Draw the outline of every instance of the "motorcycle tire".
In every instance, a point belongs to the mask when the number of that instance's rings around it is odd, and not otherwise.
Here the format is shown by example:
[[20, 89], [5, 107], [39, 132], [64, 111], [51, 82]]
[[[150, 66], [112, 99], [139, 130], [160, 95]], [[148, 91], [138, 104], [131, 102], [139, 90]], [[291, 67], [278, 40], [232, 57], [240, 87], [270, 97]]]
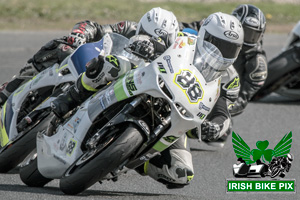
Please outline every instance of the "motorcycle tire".
[[13, 169], [21, 162], [22, 162], [25, 157], [34, 149], [36, 144], [35, 139], [35, 135], [33, 134], [26, 134], [26, 135], [17, 141], [11, 146], [6, 147], [4, 151], [0, 153], [0, 173], [6, 173]]
[[13, 169], [24, 160], [29, 153], [33, 151], [36, 147], [36, 135], [38, 131], [47, 127], [48, 122], [47, 118], [53, 116], [50, 114], [39, 123], [36, 125], [28, 132], [23, 136], [11, 144], [7, 145], [4, 150], [0, 153], [0, 173], [6, 173], [11, 170]]
[[30, 187], [42, 187], [48, 183], [53, 180], [45, 177], [39, 172], [37, 164], [37, 158], [34, 159], [29, 161], [29, 163], [24, 166], [20, 167], [19, 171], [20, 177], [23, 183]]
[[121, 165], [126, 159], [130, 157], [137, 148], [142, 144], [143, 140], [143, 136], [135, 125], [130, 124], [123, 132], [120, 136], [116, 138], [102, 151], [92, 159], [82, 164], [83, 165], [75, 169], [72, 174], [63, 177], [60, 181], [60, 188], [63, 193], [70, 195], [75, 195], [84, 191], [91, 186]]

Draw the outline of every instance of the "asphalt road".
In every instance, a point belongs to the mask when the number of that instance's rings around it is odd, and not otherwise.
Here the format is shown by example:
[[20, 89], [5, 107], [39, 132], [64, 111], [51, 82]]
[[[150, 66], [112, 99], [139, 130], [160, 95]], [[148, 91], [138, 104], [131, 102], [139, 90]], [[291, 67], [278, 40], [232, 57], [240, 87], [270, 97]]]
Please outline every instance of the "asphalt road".
[[[71, 200], [84, 199], [147, 199], [164, 200], [187, 199], [278, 199], [300, 199], [300, 186], [296, 185], [297, 192], [288, 194], [284, 193], [226, 193], [226, 180], [234, 178], [232, 174], [232, 165], [237, 161], [232, 147], [231, 136], [224, 148], [219, 150], [213, 150], [197, 143], [196, 141], [190, 141], [192, 149], [193, 160], [194, 164], [195, 176], [190, 185], [182, 189], [174, 190], [168, 190], [164, 186], [148, 177], [142, 177], [135, 172], [131, 172], [119, 178], [118, 182], [104, 182], [102, 185], [96, 184], [80, 195], [74, 196], [68, 196], [63, 194], [59, 189], [57, 180], [51, 182], [43, 188], [30, 188], [24, 185], [20, 179], [16, 171], [9, 174], [0, 174], [0, 199], [26, 199], [39, 200], [43, 199], [50, 200], [73, 199]], [[269, 148], [273, 149], [275, 146], [285, 134], [291, 131], [293, 132], [293, 140], [291, 152], [295, 157], [291, 170], [287, 175], [285, 179], [293, 179], [300, 180], [300, 164], [299, 160], [300, 144], [299, 133], [300, 135], [299, 118], [300, 108], [298, 104], [250, 103], [244, 113], [234, 119], [234, 125], [233, 130], [241, 136], [251, 148], [255, 148], [256, 142], [266, 140], [270, 141]], [[52, 38], [59, 37], [67, 33], [63, 31], [61, 32], [0, 32], [0, 83], [10, 80], [13, 75], [17, 73], [26, 60], [31, 56], [44, 44]], [[269, 60], [279, 52], [285, 41], [287, 35], [265, 35], [265, 48]]]

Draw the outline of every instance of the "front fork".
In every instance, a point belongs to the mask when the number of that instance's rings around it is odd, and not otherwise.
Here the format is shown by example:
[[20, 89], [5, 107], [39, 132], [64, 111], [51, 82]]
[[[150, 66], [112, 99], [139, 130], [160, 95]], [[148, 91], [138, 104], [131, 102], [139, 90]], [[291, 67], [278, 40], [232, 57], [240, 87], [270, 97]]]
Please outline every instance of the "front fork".
[[147, 123], [142, 120], [131, 117], [130, 113], [134, 112], [136, 108], [141, 102], [146, 100], [147, 95], [140, 95], [133, 100], [129, 103], [113, 118], [102, 128], [87, 141], [86, 145], [87, 149], [92, 150], [96, 148], [103, 135], [112, 127], [123, 122], [130, 122], [135, 124], [143, 131], [141, 131], [147, 138], [147, 140], [139, 150], [133, 160], [126, 164], [126, 168], [134, 168], [144, 163], [145, 161], [150, 159], [160, 153], [153, 149], [147, 150], [149, 146], [155, 142], [158, 136], [162, 134], [171, 124], [171, 117], [169, 116], [163, 119], [161, 119], [161, 123], [151, 132], [147, 124]]
[[140, 124], [135, 122], [137, 120], [134, 120], [131, 118], [129, 114], [133, 112], [138, 105], [146, 98], [146, 95], [141, 95], [137, 97], [134, 100], [127, 104], [125, 106], [121, 111], [117, 114], [104, 126], [87, 141], [86, 145], [87, 149], [91, 150], [96, 148], [98, 143], [101, 139], [104, 134], [112, 127], [125, 121], [130, 121], [134, 122], [141, 127], [141, 125]]

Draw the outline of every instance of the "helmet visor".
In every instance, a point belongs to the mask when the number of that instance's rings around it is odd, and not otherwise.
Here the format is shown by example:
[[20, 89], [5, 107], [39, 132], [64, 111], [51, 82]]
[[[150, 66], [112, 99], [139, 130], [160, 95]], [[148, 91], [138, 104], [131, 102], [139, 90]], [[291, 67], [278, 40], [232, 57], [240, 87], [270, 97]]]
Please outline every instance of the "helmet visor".
[[199, 70], [207, 82], [209, 82], [215, 79], [220, 76], [222, 71], [224, 70], [225, 62], [225, 61], [221, 53], [218, 49], [217, 47], [210, 43], [205, 41], [203, 41], [203, 45], [200, 46], [195, 54], [194, 63], [193, 63], [195, 67]]
[[256, 30], [252, 28], [247, 26], [243, 26], [244, 32], [244, 43], [249, 45], [255, 45], [257, 43], [261, 36], [262, 32], [263, 31]]
[[135, 35], [147, 35], [151, 37], [153, 37], [153, 35], [152, 35], [145, 30], [141, 24], [138, 30], [137, 30]]
[[238, 55], [242, 46], [243, 45], [227, 41], [219, 38], [212, 35], [208, 32], [206, 31], [204, 36], [204, 40], [209, 42], [213, 44], [219, 49], [223, 56], [225, 58], [229, 59], [236, 58]]

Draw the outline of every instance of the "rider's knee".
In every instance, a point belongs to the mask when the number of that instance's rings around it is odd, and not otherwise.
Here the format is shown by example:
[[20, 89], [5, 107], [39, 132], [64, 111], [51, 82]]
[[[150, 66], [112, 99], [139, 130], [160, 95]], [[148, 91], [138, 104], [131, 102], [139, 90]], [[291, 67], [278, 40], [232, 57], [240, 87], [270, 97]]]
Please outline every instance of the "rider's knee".
[[170, 152], [170, 157], [160, 157], [156, 159], [146, 162], [143, 167], [143, 173], [148, 175], [152, 178], [166, 185], [168, 189], [177, 188], [181, 188], [189, 184], [192, 179], [193, 179], [194, 175], [191, 156], [190, 152], [183, 149], [172, 149]]

